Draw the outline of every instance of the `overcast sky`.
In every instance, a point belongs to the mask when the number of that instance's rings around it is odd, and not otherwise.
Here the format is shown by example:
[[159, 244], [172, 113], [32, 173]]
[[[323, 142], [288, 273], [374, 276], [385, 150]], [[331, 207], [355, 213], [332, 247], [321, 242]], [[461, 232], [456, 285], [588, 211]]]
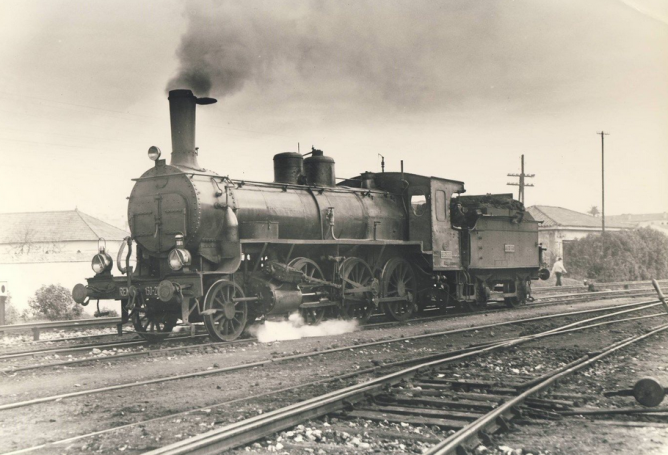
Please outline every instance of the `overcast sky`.
[[525, 154], [526, 172], [537, 174], [526, 192], [526, 205], [557, 205], [584, 212], [601, 200], [601, 130], [611, 133], [606, 138], [606, 214], [668, 212], [668, 3], [664, 0], [624, 0], [274, 1], [14, 1], [2, 0], [0, 10], [0, 212], [78, 209], [110, 221], [124, 219], [132, 181], [152, 165], [145, 154], [149, 146], [158, 145], [168, 157], [171, 150], [166, 89], [187, 88], [218, 98], [218, 104], [198, 108], [199, 165], [236, 179], [271, 180], [273, 154], [316, 146], [336, 159], [338, 177], [380, 170], [379, 153], [385, 156], [388, 170], [398, 170], [402, 158], [407, 171], [465, 181], [469, 194], [517, 191], [505, 174], [519, 172], [520, 155]]

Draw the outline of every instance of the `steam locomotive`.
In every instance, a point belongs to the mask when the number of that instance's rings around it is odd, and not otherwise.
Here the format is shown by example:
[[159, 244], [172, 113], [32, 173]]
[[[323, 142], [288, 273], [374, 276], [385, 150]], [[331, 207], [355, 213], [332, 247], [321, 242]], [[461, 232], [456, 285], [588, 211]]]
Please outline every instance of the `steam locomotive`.
[[[95, 275], [72, 289], [73, 300], [84, 305], [92, 299], [119, 299], [124, 320], [131, 320], [136, 330], [146, 336], [170, 332], [180, 319], [184, 324], [203, 322], [213, 340], [236, 340], [250, 323], [266, 316], [300, 312], [308, 323], [316, 323], [329, 316], [367, 320], [374, 312], [383, 311], [394, 320], [405, 321], [417, 311], [433, 308], [442, 310], [456, 306], [471, 308], [485, 307], [493, 291], [501, 292], [507, 306], [525, 303], [532, 280], [549, 276], [542, 264], [542, 249], [538, 242], [538, 224], [510, 194], [464, 196], [464, 182], [408, 173], [400, 172], [364, 173], [336, 184], [334, 160], [316, 148], [306, 155], [290, 152], [274, 155], [274, 182], [235, 180], [200, 167], [195, 142], [196, 106], [215, 103], [216, 99], [195, 97], [190, 90], [169, 91], [172, 152], [169, 166], [154, 145], [147, 153], [156, 164], [137, 179], [129, 198], [128, 217], [131, 234], [125, 241], [115, 261], [121, 276], [112, 276], [113, 260], [102, 246], [91, 262]], [[137, 254], [131, 264], [133, 245]]]

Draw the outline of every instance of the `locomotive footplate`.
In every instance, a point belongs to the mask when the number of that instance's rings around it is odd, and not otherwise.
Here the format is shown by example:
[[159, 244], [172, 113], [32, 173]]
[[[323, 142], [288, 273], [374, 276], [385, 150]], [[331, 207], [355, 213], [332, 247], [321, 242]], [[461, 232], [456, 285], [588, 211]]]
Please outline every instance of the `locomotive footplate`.
[[85, 304], [90, 300], [112, 300], [131, 301], [138, 293], [144, 299], [159, 302], [166, 304], [171, 303], [179, 304], [184, 298], [202, 295], [201, 277], [197, 275], [187, 276], [169, 276], [162, 280], [157, 279], [133, 278], [129, 280], [125, 277], [96, 277], [88, 280], [88, 285], [77, 284], [71, 292], [76, 303]]

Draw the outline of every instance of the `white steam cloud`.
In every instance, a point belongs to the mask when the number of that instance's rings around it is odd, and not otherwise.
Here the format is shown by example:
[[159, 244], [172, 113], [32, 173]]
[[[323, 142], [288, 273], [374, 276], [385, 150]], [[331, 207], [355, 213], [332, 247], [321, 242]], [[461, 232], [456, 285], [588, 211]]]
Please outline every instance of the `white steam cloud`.
[[251, 326], [249, 330], [250, 334], [258, 339], [258, 341], [264, 343], [277, 341], [292, 340], [310, 337], [314, 337], [336, 335], [353, 332], [357, 329], [359, 323], [355, 320], [327, 320], [315, 325], [307, 325], [299, 313], [295, 312], [289, 316], [288, 320], [284, 321], [266, 321], [261, 325]]

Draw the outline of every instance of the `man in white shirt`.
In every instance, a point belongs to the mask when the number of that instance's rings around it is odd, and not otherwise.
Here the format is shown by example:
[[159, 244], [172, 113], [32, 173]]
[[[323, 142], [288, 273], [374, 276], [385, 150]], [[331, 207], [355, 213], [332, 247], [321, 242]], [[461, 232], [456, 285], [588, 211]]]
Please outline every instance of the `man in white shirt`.
[[562, 286], [561, 278], [563, 274], [567, 273], [567, 272], [563, 264], [563, 261], [561, 257], [558, 257], [556, 262], [554, 264], [552, 270], [552, 275], [553, 273], [556, 277], [556, 286]]

